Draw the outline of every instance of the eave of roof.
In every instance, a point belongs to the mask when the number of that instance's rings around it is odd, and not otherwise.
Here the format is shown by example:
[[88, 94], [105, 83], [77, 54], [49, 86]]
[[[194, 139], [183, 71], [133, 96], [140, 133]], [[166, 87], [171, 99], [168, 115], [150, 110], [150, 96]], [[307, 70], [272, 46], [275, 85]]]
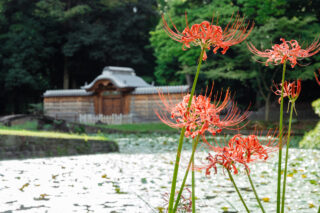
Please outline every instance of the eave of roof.
[[[139, 87], [135, 88], [135, 89], [131, 94], [135, 95], [144, 94], [157, 94], [158, 92], [169, 93], [173, 94], [176, 93], [184, 93], [188, 92], [190, 86], [186, 85], [179, 85], [177, 86], [159, 86]], [[83, 89], [70, 89], [66, 90], [47, 90], [43, 95], [43, 97], [61, 97], [66, 96], [64, 97], [79, 96], [91, 96], [95, 93], [93, 92], [89, 92]]]
[[70, 89], [66, 90], [47, 90], [43, 95], [43, 97], [61, 97], [66, 96], [64, 97], [73, 96], [89, 96], [93, 95], [93, 92], [87, 92], [86, 90], [80, 89]]
[[169, 93], [184, 93], [188, 92], [189, 88], [189, 86], [187, 85], [180, 85], [176, 86], [157, 86], [143, 87], [139, 87], [135, 89], [132, 93], [133, 95], [146, 94], [157, 94], [158, 92]]

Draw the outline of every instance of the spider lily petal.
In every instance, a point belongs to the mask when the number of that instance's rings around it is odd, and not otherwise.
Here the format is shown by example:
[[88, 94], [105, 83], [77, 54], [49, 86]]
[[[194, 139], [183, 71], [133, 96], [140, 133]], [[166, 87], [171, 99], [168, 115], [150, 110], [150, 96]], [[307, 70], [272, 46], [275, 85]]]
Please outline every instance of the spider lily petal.
[[215, 145], [207, 144], [208, 150], [215, 152], [215, 155], [208, 154], [208, 157], [205, 159], [209, 162], [207, 164], [197, 167], [198, 171], [199, 170], [205, 169], [206, 175], [210, 175], [210, 170], [213, 168], [216, 174], [217, 172], [217, 164], [222, 166], [223, 168], [233, 172], [234, 174], [238, 174], [238, 165], [242, 165], [250, 171], [248, 164], [259, 161], [264, 161], [268, 159], [270, 152], [278, 151], [279, 144], [277, 131], [272, 132], [270, 129], [265, 137], [258, 136], [257, 134], [253, 134], [245, 136], [238, 134], [231, 138], [227, 144], [222, 147], [218, 147]]
[[[213, 20], [210, 24], [208, 21], [204, 21], [199, 24], [195, 24], [190, 27], [188, 23], [187, 14], [185, 14], [186, 26], [184, 30], [180, 32], [172, 21], [171, 22], [173, 29], [170, 28], [163, 15], [162, 14], [163, 27], [165, 31], [169, 36], [170, 38], [183, 44], [182, 47], [183, 51], [192, 46], [199, 46], [209, 50], [213, 47], [213, 52], [216, 54], [219, 49], [222, 49], [221, 53], [224, 55], [231, 45], [235, 45], [241, 42], [247, 38], [251, 32], [254, 26], [254, 23], [250, 24], [250, 22], [246, 25], [244, 18], [241, 18], [239, 14], [235, 17], [235, 21], [231, 22], [232, 18], [227, 26], [224, 30], [219, 26], [212, 24]], [[206, 60], [207, 58], [206, 52], [201, 60]]]
[[272, 45], [272, 49], [268, 49], [264, 51], [261, 51], [256, 48], [252, 43], [248, 43], [247, 45], [249, 50], [254, 54], [260, 57], [268, 58], [267, 59], [264, 65], [268, 66], [270, 62], [271, 63], [275, 65], [282, 64], [286, 62], [287, 60], [290, 64], [291, 62], [291, 66], [293, 69], [297, 63], [298, 65], [298, 60], [305, 58], [310, 57], [314, 55], [320, 51], [320, 47], [319, 38], [315, 39], [306, 49], [302, 49], [301, 47], [296, 40], [294, 40], [286, 41], [283, 37], [279, 40], [283, 43], [279, 44]]
[[[185, 136], [194, 138], [199, 135], [205, 138], [204, 134], [207, 131], [214, 135], [221, 132], [225, 128], [232, 128], [244, 121], [248, 116], [248, 112], [241, 114], [240, 111], [235, 104], [231, 104], [231, 107], [228, 109], [231, 98], [230, 90], [227, 90], [223, 98], [222, 93], [218, 93], [214, 96], [212, 102], [212, 88], [209, 95], [203, 95], [193, 96], [189, 110], [187, 106], [190, 96], [189, 94], [185, 95], [180, 103], [175, 103], [171, 100], [170, 96], [166, 97], [159, 91], [159, 96], [163, 106], [161, 111], [156, 111], [156, 113], [162, 122], [171, 127], [176, 128], [186, 128]], [[226, 115], [223, 119], [220, 114], [225, 109], [228, 111]]]
[[[286, 81], [284, 82], [283, 87], [284, 88], [283, 97], [288, 97], [290, 101], [291, 102], [292, 102], [296, 101], [299, 96], [301, 92], [301, 80], [299, 79], [290, 83], [291, 82]], [[277, 90], [273, 91], [276, 95], [281, 96], [281, 88], [282, 84], [280, 82], [279, 87], [274, 82], [274, 85], [276, 89]], [[280, 97], [278, 101], [280, 105], [280, 103], [281, 97]]]

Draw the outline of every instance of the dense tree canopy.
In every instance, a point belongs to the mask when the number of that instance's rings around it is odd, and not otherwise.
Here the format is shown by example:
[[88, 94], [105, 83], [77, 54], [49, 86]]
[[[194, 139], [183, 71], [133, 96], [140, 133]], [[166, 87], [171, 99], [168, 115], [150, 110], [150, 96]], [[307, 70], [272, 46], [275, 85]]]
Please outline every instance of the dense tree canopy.
[[133, 67], [137, 70], [137, 74], [151, 80], [152, 72], [154, 65], [152, 51], [149, 45], [149, 31], [158, 23], [158, 16], [156, 10], [156, 1], [144, 0], [126, 0], [120, 1], [100, 0], [96, 1], [82, 0], [2, 0], [0, 7], [0, 88], [0, 113], [20, 112], [25, 110], [27, 103], [41, 101], [41, 95], [46, 89], [61, 88], [78, 88], [86, 82], [90, 81], [100, 73], [103, 67], [108, 65]]

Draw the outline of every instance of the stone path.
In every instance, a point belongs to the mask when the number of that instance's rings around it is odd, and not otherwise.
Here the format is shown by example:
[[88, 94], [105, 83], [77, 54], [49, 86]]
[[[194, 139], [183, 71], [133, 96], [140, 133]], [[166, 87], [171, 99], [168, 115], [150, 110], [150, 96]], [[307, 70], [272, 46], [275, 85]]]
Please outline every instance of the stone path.
[[[112, 135], [119, 143], [121, 152], [118, 153], [36, 159], [0, 161], [0, 212], [33, 212], [113, 212], [140, 213], [159, 212], [164, 203], [162, 197], [164, 193], [169, 192], [176, 146], [177, 137], [155, 135], [132, 135], [128, 136], [118, 135]], [[288, 181], [287, 212], [316, 213], [320, 200], [320, 150], [308, 150], [290, 149], [291, 155]], [[205, 177], [204, 173], [197, 172], [197, 205], [200, 212], [213, 212], [234, 211], [245, 212], [230, 182], [220, 169], [217, 175], [212, 175], [211, 178]], [[258, 163], [251, 165], [252, 177], [257, 186], [257, 190], [268, 212], [275, 212], [277, 156], [275, 154], [265, 163]], [[247, 179], [243, 173], [234, 177], [252, 212], [259, 212], [256, 201], [249, 187]], [[186, 142], [181, 166], [185, 168], [191, 146], [190, 142]], [[207, 156], [203, 149], [197, 155], [198, 163]]]

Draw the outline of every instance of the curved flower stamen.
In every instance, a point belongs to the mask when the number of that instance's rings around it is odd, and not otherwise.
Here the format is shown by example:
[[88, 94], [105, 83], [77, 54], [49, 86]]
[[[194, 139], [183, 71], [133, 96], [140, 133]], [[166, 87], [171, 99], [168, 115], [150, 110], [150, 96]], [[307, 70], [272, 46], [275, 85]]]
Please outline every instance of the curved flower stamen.
[[173, 128], [186, 128], [185, 136], [194, 138], [198, 135], [200, 135], [205, 139], [204, 133], [207, 131], [214, 135], [221, 132], [225, 128], [229, 128], [234, 127], [244, 121], [248, 116], [248, 112], [241, 114], [239, 109], [237, 108], [235, 104], [232, 104], [225, 117], [222, 119], [220, 113], [228, 107], [231, 99], [231, 95], [229, 90], [227, 90], [223, 98], [222, 93], [217, 93], [214, 97], [212, 102], [212, 89], [207, 97], [207, 95], [199, 95], [192, 98], [191, 104], [189, 109], [187, 108], [190, 95], [188, 94], [184, 96], [182, 101], [178, 103], [174, 103], [174, 102], [170, 100], [170, 96], [166, 98], [160, 91], [159, 94], [160, 98], [163, 104], [162, 111], [156, 111], [157, 115], [163, 123]]
[[[291, 82], [285, 81], [283, 85], [284, 90], [283, 93], [283, 97], [288, 97], [290, 101], [292, 103], [296, 101], [299, 96], [301, 92], [301, 80], [299, 79], [295, 82], [296, 81]], [[281, 92], [282, 85], [280, 82], [279, 87], [274, 82], [274, 85], [276, 89], [275, 91], [273, 90], [272, 90], [276, 95], [281, 96]], [[281, 97], [278, 100], [278, 102], [280, 105]]]
[[267, 66], [271, 63], [275, 65], [282, 64], [286, 62], [287, 60], [290, 64], [291, 62], [291, 66], [293, 69], [298, 62], [296, 61], [305, 58], [310, 57], [314, 55], [320, 51], [320, 47], [319, 38], [316, 38], [306, 49], [302, 49], [301, 47], [296, 40], [294, 40], [286, 41], [283, 37], [279, 40], [283, 43], [279, 44], [272, 45], [272, 49], [266, 49], [265, 51], [261, 51], [256, 48], [252, 43], [248, 43], [247, 45], [249, 50], [254, 54], [260, 57], [268, 58], [265, 63], [266, 67]]
[[223, 147], [219, 147], [207, 144], [210, 151], [215, 152], [215, 155], [208, 154], [207, 161], [208, 159], [208, 163], [202, 166], [195, 168], [199, 170], [205, 169], [206, 175], [210, 175], [210, 170], [213, 169], [216, 174], [217, 172], [217, 164], [222, 166], [223, 168], [233, 172], [234, 174], [238, 174], [238, 165], [243, 165], [249, 172], [250, 170], [248, 164], [262, 160], [263, 161], [267, 160], [269, 156], [269, 153], [278, 150], [279, 144], [278, 138], [279, 134], [275, 131], [272, 133], [270, 129], [265, 137], [258, 136], [255, 134], [245, 136], [238, 134], [231, 138], [227, 144]]
[[[254, 25], [249, 22], [248, 24], [245, 23], [245, 19], [238, 14], [235, 18], [235, 20], [231, 23], [233, 16], [227, 26], [224, 30], [219, 26], [213, 24], [213, 17], [211, 23], [204, 21], [199, 24], [193, 24], [190, 29], [187, 17], [187, 14], [185, 14], [186, 28], [181, 32], [180, 32], [170, 18], [170, 20], [174, 30], [170, 28], [163, 15], [162, 14], [163, 27], [166, 32], [170, 38], [183, 44], [182, 47], [183, 51], [192, 46], [199, 46], [202, 48], [210, 50], [212, 46], [215, 55], [220, 48], [222, 49], [221, 53], [224, 55], [231, 45], [235, 45], [241, 42], [247, 38], [253, 29]], [[207, 60], [207, 55], [205, 51], [202, 60]]]

